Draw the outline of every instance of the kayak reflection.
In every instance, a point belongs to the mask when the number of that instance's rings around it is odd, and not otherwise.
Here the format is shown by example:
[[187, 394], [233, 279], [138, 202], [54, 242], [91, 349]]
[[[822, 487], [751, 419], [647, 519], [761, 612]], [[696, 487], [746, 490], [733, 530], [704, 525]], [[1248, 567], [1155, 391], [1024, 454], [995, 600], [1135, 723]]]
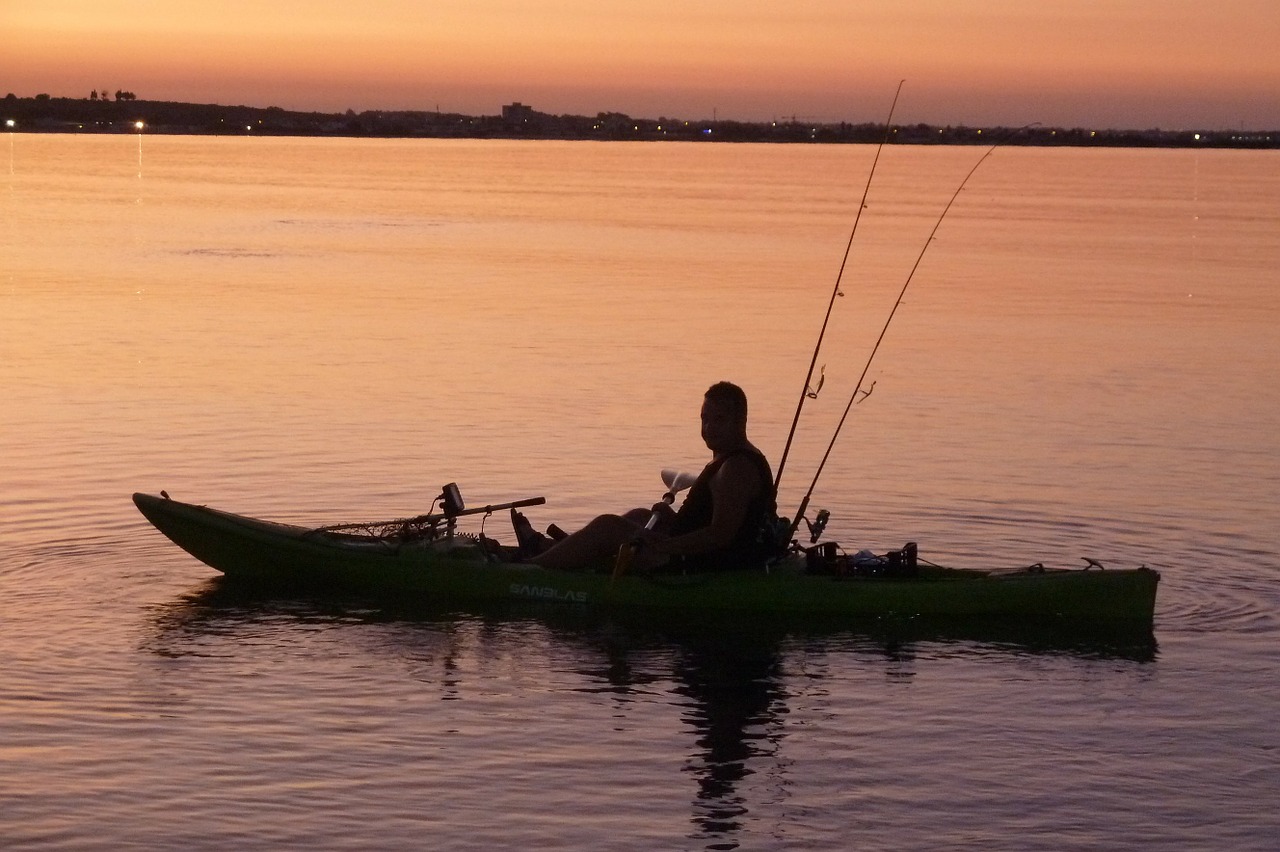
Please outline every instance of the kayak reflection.
[[714, 634], [737, 644], [788, 640], [795, 647], [878, 653], [893, 662], [910, 655], [913, 647], [934, 642], [979, 653], [1043, 654], [1152, 663], [1159, 651], [1152, 626], [1127, 623], [1105, 624], [1058, 618], [992, 618], [892, 616], [858, 618], [805, 615], [743, 616], [732, 613], [692, 613], [664, 610], [626, 609], [603, 610], [534, 600], [437, 604], [390, 596], [365, 597], [344, 592], [299, 592], [237, 582], [224, 576], [208, 580], [194, 591], [158, 609], [154, 620], [160, 637], [176, 640], [183, 635], [223, 629], [229, 623], [293, 615], [301, 620], [319, 619], [415, 623], [431, 627], [478, 619], [495, 623], [534, 622], [551, 629], [564, 641], [587, 641], [624, 630], [634, 639], [651, 636], [682, 643]]
[[[878, 619], [851, 630], [849, 623], [697, 617], [629, 611], [606, 613], [551, 604], [523, 603], [463, 610], [419, 605], [399, 600], [268, 593], [218, 578], [155, 611], [145, 645], [155, 654], [167, 657], [233, 657], [251, 654], [268, 641], [272, 663], [297, 656], [310, 663], [325, 649], [308, 645], [320, 632], [328, 636], [325, 647], [342, 647], [349, 658], [344, 665], [374, 672], [372, 688], [408, 669], [414, 688], [397, 683], [400, 694], [420, 703], [424, 684], [442, 700], [484, 700], [503, 692], [511, 706], [533, 706], [550, 715], [544, 729], [534, 721], [526, 735], [558, 742], [556, 716], [593, 712], [576, 693], [597, 693], [616, 703], [604, 713], [622, 729], [641, 730], [657, 727], [692, 740], [682, 765], [693, 784], [689, 801], [692, 836], [714, 848], [731, 848], [763, 790], [786, 785], [786, 719], [815, 683], [806, 668], [875, 666], [893, 681], [913, 678], [922, 660], [965, 655], [1053, 655], [1149, 662], [1157, 652], [1152, 634], [1082, 638], [1078, 629], [1048, 630], [1016, 625], [972, 625]], [[584, 732], [587, 753], [617, 743], [604, 731], [600, 741]], [[499, 753], [485, 760], [513, 760]]]

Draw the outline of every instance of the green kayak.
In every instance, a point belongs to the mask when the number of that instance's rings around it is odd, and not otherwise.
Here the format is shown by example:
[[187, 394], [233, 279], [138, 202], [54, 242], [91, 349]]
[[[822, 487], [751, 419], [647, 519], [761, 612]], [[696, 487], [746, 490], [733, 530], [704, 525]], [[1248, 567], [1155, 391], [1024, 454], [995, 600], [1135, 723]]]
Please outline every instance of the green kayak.
[[592, 607], [655, 607], [676, 610], [839, 616], [1053, 617], [1102, 623], [1152, 624], [1159, 574], [1148, 568], [1057, 570], [1034, 567], [1004, 572], [940, 568], [912, 561], [912, 576], [887, 576], [890, 572], [815, 573], [804, 558], [787, 559], [765, 571], [647, 575], [557, 571], [511, 561], [513, 550], [454, 528], [457, 515], [487, 513], [543, 502], [541, 498], [377, 524], [311, 528], [260, 520], [162, 497], [134, 493], [134, 504], [157, 529], [191, 555], [232, 579], [315, 588], [328, 587], [412, 595], [425, 602], [534, 600]]

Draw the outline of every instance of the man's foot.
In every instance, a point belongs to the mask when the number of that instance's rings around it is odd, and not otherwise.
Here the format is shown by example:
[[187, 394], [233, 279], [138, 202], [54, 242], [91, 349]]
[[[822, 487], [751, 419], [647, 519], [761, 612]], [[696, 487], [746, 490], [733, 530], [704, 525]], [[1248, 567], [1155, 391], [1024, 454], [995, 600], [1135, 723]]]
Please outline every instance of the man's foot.
[[550, 543], [546, 536], [536, 531], [524, 515], [513, 508], [511, 512], [511, 521], [516, 536], [520, 558], [529, 558], [539, 555]]

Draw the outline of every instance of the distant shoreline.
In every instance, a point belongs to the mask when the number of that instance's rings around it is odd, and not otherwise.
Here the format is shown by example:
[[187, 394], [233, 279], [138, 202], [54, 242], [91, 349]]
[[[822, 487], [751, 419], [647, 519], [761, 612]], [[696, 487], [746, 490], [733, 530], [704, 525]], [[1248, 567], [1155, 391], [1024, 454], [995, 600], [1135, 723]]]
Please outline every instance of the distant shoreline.
[[[12, 132], [80, 133], [140, 133], [156, 134], [229, 136], [236, 135], [330, 137], [526, 139], [563, 140], [740, 142], [841, 144], [876, 143], [886, 139], [884, 123], [817, 123], [792, 120], [765, 122], [634, 118], [620, 113], [600, 113], [595, 116], [549, 115], [518, 103], [503, 106], [501, 115], [481, 116], [425, 111], [375, 111], [335, 113], [290, 111], [277, 107], [230, 106], [130, 99], [19, 98], [11, 95], [0, 100], [0, 128]], [[1280, 149], [1280, 131], [1168, 130], [1130, 130], [1042, 127], [1022, 128], [893, 124], [886, 137], [894, 144], [938, 145], [991, 144], [1060, 147], [1217, 148]]]

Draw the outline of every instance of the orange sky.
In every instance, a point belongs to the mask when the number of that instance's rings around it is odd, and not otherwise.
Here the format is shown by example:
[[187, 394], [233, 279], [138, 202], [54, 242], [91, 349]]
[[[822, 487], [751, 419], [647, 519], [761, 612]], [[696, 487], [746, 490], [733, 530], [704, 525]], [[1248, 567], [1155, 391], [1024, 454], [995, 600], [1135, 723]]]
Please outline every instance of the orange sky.
[[643, 117], [766, 119], [795, 115], [818, 121], [881, 121], [898, 79], [908, 80], [896, 119], [909, 122], [1144, 128], [1280, 129], [1280, 0], [686, 0], [18, 0], [0, 0], [0, 94], [87, 96], [91, 89], [135, 91], [139, 98], [229, 103], [316, 110], [421, 109], [495, 115], [503, 103], [520, 100], [543, 112], [588, 114], [616, 110]]

